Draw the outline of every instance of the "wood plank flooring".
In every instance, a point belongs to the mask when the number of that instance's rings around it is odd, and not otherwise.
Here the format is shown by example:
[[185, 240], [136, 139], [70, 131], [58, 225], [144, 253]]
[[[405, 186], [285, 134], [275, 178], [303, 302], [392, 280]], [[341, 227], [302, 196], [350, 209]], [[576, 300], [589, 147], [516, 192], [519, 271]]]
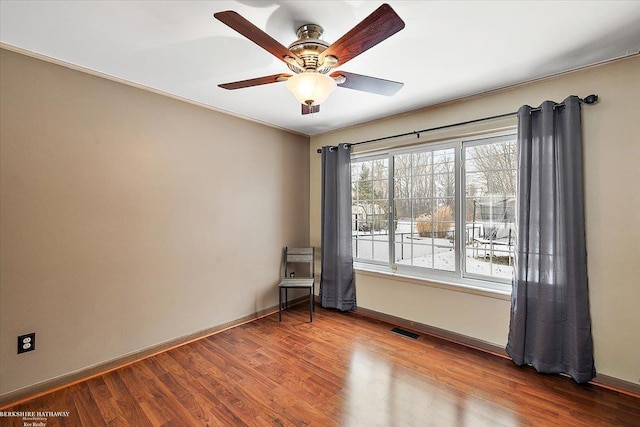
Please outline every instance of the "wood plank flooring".
[[26, 422], [44, 422], [43, 426], [430, 426], [640, 426], [640, 399], [591, 385], [578, 385], [569, 378], [536, 374], [533, 369], [516, 367], [511, 361], [425, 335], [414, 340], [391, 333], [392, 325], [356, 315], [317, 309], [313, 323], [309, 324], [307, 304], [283, 311], [283, 321], [279, 324], [277, 313], [171, 350], [5, 410], [18, 412], [69, 411], [69, 416], [50, 416], [41, 421], [28, 421], [20, 417], [0, 417], [0, 425], [24, 427]]

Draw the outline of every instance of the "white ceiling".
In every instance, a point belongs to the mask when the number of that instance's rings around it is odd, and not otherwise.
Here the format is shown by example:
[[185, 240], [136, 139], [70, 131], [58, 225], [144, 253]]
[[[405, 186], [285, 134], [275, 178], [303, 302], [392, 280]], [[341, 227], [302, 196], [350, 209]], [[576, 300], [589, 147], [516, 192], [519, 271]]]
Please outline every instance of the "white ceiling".
[[404, 86], [396, 95], [389, 97], [340, 88], [334, 91], [317, 114], [301, 116], [299, 105], [283, 82], [231, 91], [218, 88], [217, 84], [280, 73], [289, 73], [285, 64], [214, 18], [214, 12], [233, 9], [287, 47], [295, 38], [295, 28], [307, 22], [325, 27], [324, 39], [331, 44], [376, 9], [382, 1], [204, 1], [22, 1], [0, 0], [0, 40], [3, 46], [52, 58], [221, 110], [307, 135], [312, 135], [379, 118], [637, 53], [640, 49], [640, 1], [387, 1], [407, 24], [403, 30], [340, 67], [340, 70], [403, 82]]

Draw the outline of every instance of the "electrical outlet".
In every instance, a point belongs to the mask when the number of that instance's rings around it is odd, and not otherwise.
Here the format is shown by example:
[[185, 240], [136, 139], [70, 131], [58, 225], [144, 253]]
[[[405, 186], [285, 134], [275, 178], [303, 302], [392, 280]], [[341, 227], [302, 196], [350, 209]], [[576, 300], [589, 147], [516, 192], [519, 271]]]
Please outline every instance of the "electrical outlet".
[[19, 354], [35, 350], [35, 332], [19, 336], [18, 337], [18, 354]]

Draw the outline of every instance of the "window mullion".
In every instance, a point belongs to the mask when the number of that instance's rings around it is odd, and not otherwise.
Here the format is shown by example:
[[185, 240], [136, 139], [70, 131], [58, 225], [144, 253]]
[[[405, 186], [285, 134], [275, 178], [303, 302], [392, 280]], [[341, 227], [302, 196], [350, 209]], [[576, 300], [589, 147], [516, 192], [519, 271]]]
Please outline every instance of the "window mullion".
[[464, 260], [463, 255], [463, 250], [464, 246], [461, 243], [464, 238], [466, 229], [463, 217], [465, 214], [466, 194], [464, 184], [464, 168], [462, 148], [462, 142], [458, 140], [455, 152], [455, 194], [454, 201], [455, 199], [454, 227], [455, 231], [454, 242], [454, 252], [456, 253], [455, 262], [455, 270], [462, 278], [462, 268]]
[[[412, 152], [409, 165], [409, 193], [410, 217], [410, 222], [411, 226], [410, 233], [413, 232], [415, 217], [416, 219], [415, 204], [414, 175], [414, 170], [413, 166], [415, 153]], [[410, 253], [411, 265], [414, 266], [415, 245], [415, 241], [411, 238], [410, 249]], [[410, 236], [413, 237], [412, 233]]]
[[431, 231], [430, 235], [431, 241], [431, 264], [430, 268], [433, 269], [435, 264], [435, 253], [434, 248], [435, 244], [434, 235], [435, 231], [436, 209], [436, 197], [435, 199], [436, 189], [435, 185], [436, 177], [435, 170], [436, 168], [434, 160], [433, 152], [432, 150], [431, 163], [431, 184], [430, 195], [431, 217]]
[[387, 171], [388, 175], [388, 203], [389, 209], [388, 220], [389, 252], [388, 250], [389, 256], [388, 260], [390, 268], [395, 266], [395, 231], [396, 227], [395, 218], [395, 185], [394, 181], [395, 177], [395, 167], [393, 154], [392, 156], [391, 152], [388, 156], [388, 167]]

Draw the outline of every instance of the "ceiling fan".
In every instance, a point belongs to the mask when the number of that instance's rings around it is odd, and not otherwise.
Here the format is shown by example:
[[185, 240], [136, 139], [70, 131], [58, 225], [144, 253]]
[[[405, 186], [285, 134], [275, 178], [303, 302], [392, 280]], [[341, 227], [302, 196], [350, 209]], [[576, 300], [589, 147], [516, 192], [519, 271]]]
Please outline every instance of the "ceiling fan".
[[315, 113], [319, 111], [319, 106], [337, 86], [377, 94], [391, 96], [403, 87], [403, 83], [347, 72], [333, 70], [403, 29], [405, 24], [402, 20], [388, 4], [383, 4], [339, 39], [331, 45], [320, 39], [324, 28], [315, 24], [307, 24], [300, 27], [297, 31], [298, 40], [286, 47], [234, 11], [215, 12], [214, 17], [266, 50], [285, 63], [294, 74], [278, 74], [222, 84], [218, 87], [232, 90], [285, 81], [288, 88], [302, 105], [302, 114]]

